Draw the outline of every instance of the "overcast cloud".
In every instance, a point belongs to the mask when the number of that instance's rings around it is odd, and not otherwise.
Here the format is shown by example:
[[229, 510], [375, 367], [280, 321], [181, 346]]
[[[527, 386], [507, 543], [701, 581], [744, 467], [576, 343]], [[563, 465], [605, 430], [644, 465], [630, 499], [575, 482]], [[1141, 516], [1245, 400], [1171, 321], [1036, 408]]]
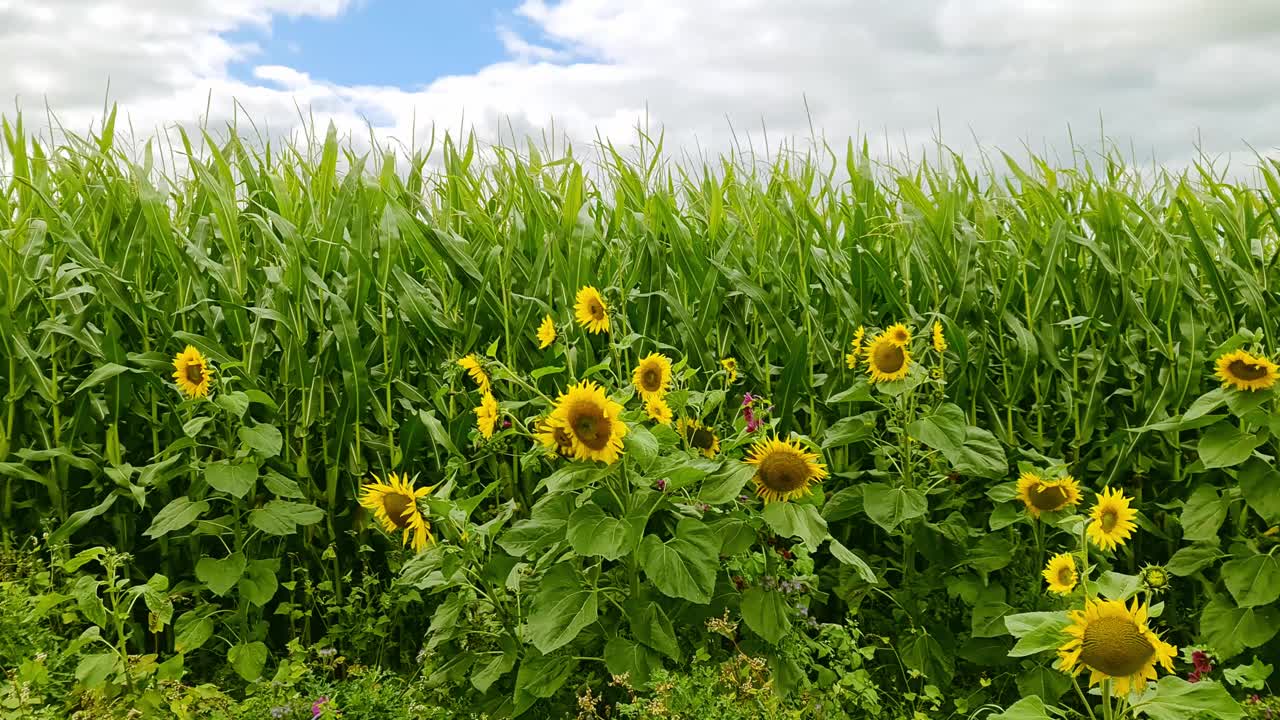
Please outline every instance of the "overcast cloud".
[[971, 148], [974, 136], [987, 146], [1051, 148], [1066, 156], [1068, 127], [1078, 139], [1095, 140], [1100, 116], [1110, 139], [1144, 159], [1179, 165], [1194, 154], [1197, 140], [1206, 152], [1248, 161], [1250, 147], [1277, 155], [1280, 134], [1280, 3], [1275, 0], [762, 0], [528, 0], [517, 10], [538, 32], [521, 35], [496, 26], [511, 57], [470, 75], [437, 78], [417, 87], [340, 86], [282, 66], [257, 66], [249, 83], [231, 76], [231, 62], [254, 62], [255, 47], [227, 41], [228, 32], [288, 15], [339, 16], [353, 0], [0, 0], [0, 95], [9, 114], [15, 98], [31, 120], [42, 121], [45, 102], [71, 129], [84, 129], [100, 111], [107, 85], [138, 131], [199, 120], [209, 104], [215, 124], [230, 118], [236, 101], [259, 123], [281, 133], [299, 124], [298, 105], [361, 136], [368, 120], [381, 136], [407, 142], [416, 125], [419, 139], [431, 124], [454, 129], [464, 122], [489, 138], [499, 130], [538, 133], [551, 125], [579, 141], [603, 134], [627, 142], [640, 118], [666, 131], [668, 145], [717, 151], [731, 141], [731, 127], [742, 137], [767, 126], [771, 140], [808, 136], [810, 124], [839, 145], [851, 134], [898, 152], [932, 142], [940, 116], [943, 139], [959, 149]]

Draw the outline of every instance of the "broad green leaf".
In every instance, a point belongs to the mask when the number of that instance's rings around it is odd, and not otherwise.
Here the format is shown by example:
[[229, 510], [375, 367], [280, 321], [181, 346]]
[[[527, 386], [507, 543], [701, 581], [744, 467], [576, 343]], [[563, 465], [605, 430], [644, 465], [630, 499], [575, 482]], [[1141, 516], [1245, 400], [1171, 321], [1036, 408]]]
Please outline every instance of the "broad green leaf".
[[1230, 684], [1254, 690], [1262, 690], [1273, 671], [1273, 666], [1263, 662], [1255, 656], [1249, 665], [1241, 665], [1231, 668], [1224, 669], [1223, 675], [1225, 680]]
[[260, 678], [268, 656], [267, 646], [262, 642], [250, 642], [238, 644], [229, 649], [227, 657], [228, 661], [240, 676], [248, 682], [253, 682]]
[[258, 424], [251, 427], [243, 426], [238, 429], [238, 436], [245, 445], [257, 453], [260, 457], [269, 458], [279, 455], [283, 446], [283, 438], [280, 432], [276, 427], [266, 424]]
[[1247, 433], [1228, 423], [1222, 423], [1212, 427], [1203, 434], [1198, 442], [1197, 449], [1202, 463], [1207, 469], [1230, 467], [1243, 462], [1251, 456], [1255, 447], [1261, 442], [1260, 438], [1250, 433]]
[[273, 598], [277, 590], [278, 584], [276, 575], [279, 568], [279, 559], [258, 559], [250, 561], [238, 583], [240, 595], [254, 605], [262, 607]]
[[281, 536], [295, 533], [299, 525], [306, 526], [320, 522], [324, 517], [323, 510], [311, 504], [284, 500], [272, 500], [251, 511], [248, 518], [250, 524], [268, 534]]
[[628, 620], [632, 633], [639, 641], [677, 661], [681, 658], [679, 646], [672, 623], [660, 604], [656, 602], [636, 600], [628, 603]]
[[107, 678], [117, 669], [117, 657], [115, 653], [108, 652], [88, 655], [82, 658], [76, 667], [74, 674], [78, 682], [83, 686], [91, 689], [99, 687], [106, 682]]
[[844, 417], [834, 423], [824, 432], [821, 442], [821, 448], [825, 450], [833, 448], [842, 447], [867, 438], [873, 434], [876, 426], [876, 412], [867, 412], [856, 416]]
[[966, 435], [967, 419], [963, 410], [954, 404], [947, 403], [942, 405], [932, 414], [918, 419], [907, 426], [907, 433], [927, 446], [940, 451], [955, 453], [963, 446]]
[[268, 470], [264, 478], [264, 484], [266, 489], [279, 497], [293, 499], [302, 499], [306, 496], [297, 482], [278, 473], [272, 470]]
[[1158, 681], [1155, 692], [1133, 703], [1132, 708], [1136, 715], [1145, 716], [1154, 720], [1198, 720], [1202, 718], [1213, 718], [1217, 720], [1235, 720], [1244, 716], [1243, 710], [1218, 682], [1203, 680], [1193, 683], [1176, 676], [1165, 676]]
[[920, 672], [930, 680], [941, 685], [949, 684], [954, 674], [955, 655], [943, 647], [938, 640], [926, 632], [921, 632], [905, 639], [899, 646], [902, 660], [906, 666]]
[[973, 567], [983, 572], [991, 573], [1008, 566], [1014, 559], [1015, 549], [1014, 544], [1000, 534], [991, 533], [983, 535], [980, 541], [969, 551], [966, 562]]
[[211, 638], [214, 631], [214, 622], [209, 616], [212, 609], [209, 605], [187, 611], [178, 617], [174, 624], [175, 647], [179, 652], [188, 653], [201, 647]]
[[989, 602], [974, 607], [972, 612], [971, 619], [972, 636], [979, 638], [1001, 637], [1010, 633], [1003, 619], [1015, 609], [1004, 602]]
[[878, 580], [872, 568], [859, 556], [850, 550], [834, 538], [829, 538], [828, 547], [832, 555], [841, 562], [852, 567], [863, 581], [869, 584], [877, 584]]
[[1183, 416], [1183, 421], [1192, 421], [1217, 409], [1226, 403], [1227, 391], [1220, 387], [1209, 391], [1194, 400]]
[[205, 467], [204, 477], [207, 483], [216, 490], [242, 498], [254, 488], [258, 472], [257, 466], [247, 462], [234, 462], [223, 460], [209, 463]]
[[791, 625], [787, 603], [782, 592], [757, 586], [749, 589], [742, 595], [741, 608], [742, 616], [748, 627], [761, 637], [771, 644], [777, 645], [790, 629]]
[[1065, 611], [1037, 612], [1022, 613], [1005, 616], [1004, 621], [1011, 634], [1018, 638], [1018, 641], [1008, 654], [1012, 657], [1023, 657], [1058, 648], [1065, 642], [1065, 629], [1070, 623]]
[[233, 588], [243, 574], [247, 564], [246, 558], [242, 552], [234, 552], [225, 558], [217, 559], [206, 557], [201, 558], [196, 565], [196, 576], [202, 582], [216, 595], [224, 596]]
[[864, 507], [863, 500], [864, 485], [855, 485], [840, 490], [830, 497], [822, 507], [823, 518], [829, 523], [837, 522], [853, 516], [863, 511]]
[[606, 667], [612, 675], [629, 674], [631, 686], [639, 688], [647, 686], [653, 673], [662, 667], [661, 657], [655, 652], [639, 642], [620, 637], [613, 637], [605, 644], [604, 657]]
[[1028, 669], [1017, 677], [1017, 685], [1019, 692], [1024, 698], [1031, 697], [1038, 697], [1046, 702], [1053, 703], [1057, 702], [1071, 687], [1072, 682], [1070, 676], [1058, 671], [1042, 665], [1038, 665]]
[[144, 534], [146, 537], [157, 538], [174, 531], [184, 528], [206, 512], [211, 506], [205, 501], [192, 502], [187, 496], [180, 496], [169, 503], [158, 513]]
[[1057, 720], [1054, 716], [1048, 714], [1044, 701], [1040, 697], [1032, 695], [1021, 699], [1002, 712], [986, 716], [986, 720]]
[[741, 462], [729, 462], [725, 467], [706, 478], [699, 489], [698, 498], [701, 502], [713, 505], [723, 504], [734, 500], [743, 494], [743, 489], [755, 474], [754, 466]]
[[1219, 657], [1224, 660], [1237, 655], [1245, 649], [1262, 646], [1280, 631], [1280, 611], [1273, 607], [1259, 608], [1238, 608], [1223, 598], [1215, 598], [1204, 607], [1200, 617], [1201, 636], [1216, 650]]
[[567, 530], [567, 537], [575, 552], [581, 555], [603, 557], [607, 560], [615, 560], [628, 554], [632, 549], [627, 542], [630, 527], [625, 520], [607, 515], [601, 507], [594, 502], [587, 502], [571, 514]]
[[574, 508], [573, 503], [574, 496], [570, 493], [554, 493], [546, 496], [533, 507], [531, 517], [516, 523], [498, 538], [497, 543], [508, 553], [517, 557], [528, 557], [566, 538], [568, 520]]
[[813, 505], [781, 501], [767, 503], [762, 514], [764, 519], [771, 529], [780, 536], [790, 538], [799, 537], [811, 552], [816, 551], [821, 542], [828, 537], [826, 522]]
[[646, 535], [638, 551], [638, 559], [647, 576], [662, 593], [671, 597], [679, 597], [703, 605], [710, 601], [719, 565], [719, 541], [712, 529], [692, 517], [679, 520], [674, 538], [662, 543], [655, 535]]
[[530, 649], [521, 661], [516, 680], [517, 691], [527, 693], [537, 698], [549, 698], [558, 691], [573, 672], [578, 663], [572, 656], [562, 655], [549, 656]]
[[1181, 577], [1189, 576], [1210, 565], [1223, 556], [1223, 554], [1216, 545], [1196, 544], [1181, 548], [1172, 556], [1166, 566], [1167, 570], [1173, 575]]
[[730, 556], [745, 552], [753, 546], [758, 539], [757, 522], [738, 512], [719, 519], [712, 524], [712, 528], [721, 541], [720, 555]]
[[100, 365], [93, 370], [80, 384], [72, 393], [74, 395], [100, 384], [111, 378], [126, 372], [140, 372], [138, 370], [120, 365], [115, 363], [108, 362]]
[[573, 640], [586, 627], [597, 620], [597, 595], [595, 590], [586, 584], [582, 576], [568, 563], [559, 563], [544, 575], [531, 601], [531, 608], [529, 612], [526, 639], [544, 653], [549, 653]]
[[1230, 560], [1222, 565], [1221, 572], [1224, 581], [1239, 607], [1246, 608], [1272, 604], [1280, 595], [1280, 560], [1271, 555], [1263, 554], [1255, 554], [1247, 558]]
[[632, 425], [623, 439], [624, 452], [634, 459], [643, 466], [648, 466], [658, 455], [659, 445], [657, 440], [647, 427], [640, 425]]
[[1238, 472], [1238, 479], [1241, 490], [1249, 506], [1269, 525], [1280, 525], [1280, 472], [1259, 458], [1253, 457], [1247, 460]]
[[471, 683], [478, 690], [484, 694], [495, 682], [514, 668], [517, 658], [517, 654], [513, 647], [495, 655], [491, 660], [482, 664], [477, 662], [476, 668], [471, 677]]
[[902, 523], [922, 516], [927, 512], [928, 506], [926, 497], [918, 490], [892, 486], [882, 483], [872, 483], [863, 486], [863, 509], [870, 519], [885, 530], [891, 532]]
[[1226, 517], [1229, 502], [1227, 498], [1219, 496], [1218, 489], [1210, 485], [1198, 485], [1186, 502], [1181, 515], [1184, 540], [1216, 542], [1219, 529]]

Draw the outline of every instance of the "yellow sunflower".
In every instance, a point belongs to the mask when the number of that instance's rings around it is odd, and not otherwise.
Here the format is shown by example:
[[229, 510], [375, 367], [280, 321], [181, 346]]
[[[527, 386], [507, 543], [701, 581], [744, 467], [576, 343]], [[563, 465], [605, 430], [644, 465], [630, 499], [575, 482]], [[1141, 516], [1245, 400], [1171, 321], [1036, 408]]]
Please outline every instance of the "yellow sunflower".
[[384, 484], [375, 474], [373, 483], [366, 483], [362, 486], [359, 504], [373, 512], [376, 519], [388, 534], [403, 530], [402, 544], [411, 546], [415, 551], [419, 551], [434, 540], [430, 531], [430, 525], [419, 509], [417, 501], [431, 492], [434, 486], [415, 489], [411, 479], [392, 472]]
[[887, 338], [900, 347], [904, 347], [908, 345], [911, 339], [911, 334], [908, 328], [902, 323], [897, 323], [886, 330], [881, 336]]
[[720, 440], [711, 428], [702, 424], [698, 421], [682, 417], [677, 424], [677, 432], [683, 437], [690, 448], [698, 451], [708, 458], [714, 458], [720, 451]]
[[1223, 387], [1232, 387], [1241, 391], [1255, 391], [1272, 387], [1280, 376], [1277, 371], [1277, 365], [1265, 357], [1252, 354], [1243, 350], [1235, 350], [1220, 357], [1216, 363], [1216, 375], [1222, 381]]
[[1172, 672], [1177, 648], [1163, 641], [1147, 625], [1148, 607], [1134, 599], [1129, 607], [1119, 600], [1086, 600], [1085, 611], [1073, 610], [1068, 614], [1072, 622], [1064, 631], [1071, 637], [1058, 650], [1061, 670], [1074, 675], [1087, 668], [1090, 672], [1090, 687], [1106, 679], [1113, 680], [1113, 696], [1124, 697], [1131, 692], [1144, 690], [1148, 681], [1157, 679], [1156, 664], [1163, 666], [1166, 672]]
[[754, 443], [745, 462], [757, 467], [753, 479], [757, 494], [767, 503], [774, 501], [787, 501], [791, 498], [811, 494], [813, 483], [827, 477], [828, 472], [824, 464], [818, 461], [819, 455], [805, 450], [797, 441], [781, 441], [776, 435], [769, 439]]
[[550, 346], [555, 340], [557, 336], [555, 325], [549, 313], [543, 319], [537, 331], [537, 337], [539, 341], [539, 348], [544, 349]]
[[575, 317], [580, 326], [594, 334], [609, 331], [610, 325], [607, 306], [599, 292], [592, 286], [584, 286], [578, 291], [575, 301]]
[[491, 393], [487, 392], [483, 394], [481, 405], [473, 409], [477, 419], [477, 429], [484, 438], [488, 439], [492, 437], [498, 417], [499, 408], [496, 400]]
[[665, 395], [671, 380], [671, 360], [664, 355], [656, 353], [652, 353], [640, 360], [633, 372], [633, 383], [643, 399], [648, 400]]
[[1062, 595], [1068, 595], [1073, 591], [1078, 581], [1075, 560], [1068, 552], [1056, 555], [1050, 559], [1042, 573], [1050, 591]]
[[948, 347], [944, 334], [942, 325], [939, 321], [935, 321], [932, 328], [932, 344], [935, 351], [942, 354]]
[[867, 347], [865, 353], [867, 360], [868, 371], [872, 382], [880, 382], [901, 380], [907, 376], [911, 362], [911, 355], [909, 349], [898, 342], [886, 332], [876, 337]]
[[663, 397], [656, 397], [650, 399], [645, 402], [645, 410], [649, 418], [662, 425], [670, 425], [673, 418], [671, 409]]
[[861, 325], [857, 329], [851, 344], [851, 350], [845, 357], [846, 365], [848, 369], [856, 369], [862, 349], [862, 345], [865, 335], [865, 327]]
[[173, 377], [181, 392], [189, 398], [202, 397], [208, 397], [212, 373], [207, 360], [194, 346], [187, 345], [185, 349], [174, 357], [173, 364], [174, 368]]
[[1137, 527], [1134, 521], [1138, 512], [1130, 506], [1131, 500], [1123, 495], [1121, 491], [1107, 488], [1098, 495], [1097, 501], [1091, 512], [1092, 522], [1088, 524], [1087, 532], [1091, 541], [1103, 550], [1112, 550], [1126, 541]]
[[1078, 482], [1070, 475], [1054, 480], [1046, 480], [1036, 473], [1025, 472], [1020, 475], [1017, 486], [1018, 494], [1029, 514], [1036, 518], [1043, 512], [1056, 512], [1071, 506], [1078, 505], [1081, 500]]
[[727, 376], [727, 383], [731, 384], [735, 383], [738, 376], [737, 362], [735, 358], [727, 357], [720, 361], [721, 365], [725, 371]]
[[537, 423], [537, 429], [535, 433], [535, 439], [545, 448], [565, 457], [571, 457], [575, 454], [572, 437], [564, 428], [550, 424], [546, 418]]
[[468, 374], [482, 392], [486, 394], [491, 392], [491, 385], [489, 376], [485, 370], [478, 356], [473, 353], [458, 360], [457, 364], [465, 369]]
[[560, 395], [548, 420], [551, 426], [563, 429], [571, 439], [574, 457], [581, 460], [597, 460], [610, 464], [616, 462], [622, 451], [622, 439], [628, 431], [626, 424], [621, 420], [622, 406], [608, 398], [600, 386], [590, 381], [584, 381], [570, 387], [568, 391]]

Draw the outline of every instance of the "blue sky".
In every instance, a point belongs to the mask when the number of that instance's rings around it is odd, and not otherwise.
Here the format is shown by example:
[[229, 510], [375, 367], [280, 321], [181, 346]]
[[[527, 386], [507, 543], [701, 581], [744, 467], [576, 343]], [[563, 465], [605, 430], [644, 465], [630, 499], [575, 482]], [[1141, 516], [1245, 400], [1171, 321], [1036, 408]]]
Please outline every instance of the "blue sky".
[[254, 65], [283, 65], [309, 74], [315, 79], [343, 85], [391, 85], [406, 89], [422, 87], [439, 76], [472, 73], [506, 57], [498, 31], [500, 25], [525, 34], [530, 31], [529, 24], [513, 12], [519, 0], [365, 0], [335, 18], [275, 17], [269, 31], [264, 28], [246, 29], [229, 37], [234, 41], [255, 43], [262, 52], [232, 66], [232, 74], [241, 79], [249, 79]]

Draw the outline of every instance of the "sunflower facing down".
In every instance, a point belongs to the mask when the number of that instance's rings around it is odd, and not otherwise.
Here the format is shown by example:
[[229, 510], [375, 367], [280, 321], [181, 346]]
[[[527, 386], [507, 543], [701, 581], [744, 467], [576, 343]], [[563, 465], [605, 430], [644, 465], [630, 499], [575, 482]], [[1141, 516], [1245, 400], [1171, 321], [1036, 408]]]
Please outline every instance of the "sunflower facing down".
[[943, 331], [943, 327], [939, 321], [935, 321], [932, 328], [932, 344], [935, 351], [940, 354], [944, 352], [948, 346]]
[[1081, 497], [1078, 483], [1070, 474], [1055, 480], [1046, 480], [1036, 473], [1025, 472], [1020, 475], [1017, 486], [1019, 499], [1023, 502], [1029, 514], [1038, 519], [1042, 512], [1055, 512], [1080, 503]]
[[898, 323], [889, 327], [881, 336], [887, 338], [900, 347], [905, 347], [910, 343], [911, 337], [910, 331], [903, 323]]
[[887, 332], [879, 335], [869, 344], [865, 351], [867, 362], [867, 369], [872, 382], [884, 382], [901, 380], [907, 376], [911, 362], [911, 355], [909, 349], [898, 342]]
[[754, 443], [745, 462], [757, 467], [753, 479], [757, 494], [767, 503], [775, 501], [787, 501], [794, 497], [809, 495], [812, 491], [812, 484], [827, 477], [828, 472], [824, 464], [819, 461], [819, 454], [806, 451], [797, 441], [782, 441], [776, 435], [769, 439]]
[[731, 357], [727, 357], [719, 361], [726, 374], [728, 384], [733, 384], [737, 379], [738, 375], [737, 362], [735, 358]]
[[673, 418], [672, 412], [666, 400], [662, 397], [656, 397], [645, 402], [645, 411], [649, 418], [658, 423], [664, 425], [671, 425]]
[[555, 341], [557, 334], [554, 322], [549, 314], [543, 319], [537, 331], [537, 337], [539, 341], [539, 349], [544, 349], [548, 347]]
[[595, 460], [610, 464], [616, 462], [622, 451], [622, 439], [628, 431], [626, 424], [621, 420], [622, 406], [608, 398], [603, 389], [593, 381], [581, 381], [559, 396], [547, 422], [554, 428], [561, 428], [571, 440], [574, 457], [581, 460]]
[[211, 378], [212, 374], [208, 362], [198, 349], [188, 344], [185, 349], [174, 357], [173, 364], [174, 368], [173, 377], [180, 391], [188, 398], [207, 397], [209, 393]]
[[1075, 561], [1070, 553], [1060, 553], [1050, 559], [1042, 573], [1050, 591], [1060, 595], [1068, 595], [1074, 590], [1078, 579]]
[[641, 397], [646, 401], [655, 398], [659, 398], [665, 395], [671, 380], [671, 360], [664, 355], [657, 353], [651, 353], [639, 361], [633, 372], [633, 382]]
[[846, 366], [849, 369], [855, 369], [859, 361], [859, 357], [862, 352], [862, 346], [865, 335], [865, 326], [859, 325], [852, 340], [850, 352], [845, 356]]
[[609, 332], [610, 326], [607, 306], [599, 292], [592, 286], [584, 286], [577, 292], [575, 300], [575, 317], [580, 326], [593, 334], [604, 332]]
[[473, 353], [457, 360], [457, 364], [466, 370], [467, 373], [483, 394], [487, 394], [491, 392], [491, 385], [489, 376], [477, 355]]
[[1216, 375], [1222, 382], [1223, 387], [1232, 387], [1241, 391], [1253, 391], [1267, 389], [1275, 385], [1280, 375], [1277, 371], [1277, 365], [1265, 357], [1252, 354], [1243, 350], [1235, 350], [1220, 357], [1216, 363]]
[[1167, 672], [1172, 672], [1177, 648], [1159, 638], [1147, 625], [1148, 609], [1136, 599], [1128, 607], [1120, 600], [1087, 600], [1085, 610], [1073, 610], [1068, 614], [1072, 622], [1065, 630], [1070, 639], [1058, 649], [1061, 670], [1074, 675], [1087, 668], [1090, 672], [1090, 687], [1108, 679], [1113, 680], [1113, 696], [1124, 697], [1131, 692], [1145, 689], [1147, 681], [1157, 679], [1156, 664], [1162, 665]]
[[372, 511], [376, 519], [387, 533], [403, 532], [402, 545], [411, 545], [415, 551], [419, 551], [434, 540], [430, 531], [430, 525], [418, 508], [417, 501], [431, 492], [435, 486], [415, 488], [411, 479], [392, 472], [384, 483], [374, 474], [374, 482], [363, 484], [359, 501], [361, 506]]
[[538, 422], [536, 426], [535, 438], [541, 446], [564, 457], [572, 457], [574, 453], [573, 439], [564, 428], [551, 425], [546, 418]]
[[1112, 550], [1126, 541], [1137, 527], [1134, 521], [1138, 512], [1130, 506], [1130, 499], [1126, 497], [1118, 490], [1106, 488], [1098, 496], [1097, 501], [1091, 512], [1091, 521], [1087, 528], [1087, 533], [1091, 541], [1103, 550]]
[[496, 400], [491, 393], [487, 392], [483, 394], [481, 405], [473, 409], [477, 419], [477, 428], [480, 434], [486, 439], [492, 438], [498, 417], [499, 408]]
[[698, 451], [707, 458], [713, 458], [720, 452], [720, 439], [710, 427], [704, 425], [698, 421], [682, 417], [677, 424], [677, 432], [683, 437], [690, 448]]

